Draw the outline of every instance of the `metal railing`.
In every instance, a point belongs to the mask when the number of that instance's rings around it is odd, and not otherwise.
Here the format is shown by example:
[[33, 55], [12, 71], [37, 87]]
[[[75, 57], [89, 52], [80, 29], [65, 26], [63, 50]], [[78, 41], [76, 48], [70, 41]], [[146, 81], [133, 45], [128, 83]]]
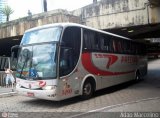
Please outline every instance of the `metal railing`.
[[2, 87], [6, 86], [5, 83], [5, 79], [6, 75], [4, 71], [0, 71], [0, 86]]
[[[11, 81], [7, 84], [9, 85], [6, 85], [6, 73], [4, 71], [0, 71], [0, 87], [2, 88], [6, 88], [12, 90], [13, 92], [16, 84], [16, 80], [13, 84]], [[13, 73], [14, 79], [15, 77], [15, 73]]]
[[4, 67], [9, 68], [10, 68], [10, 57], [1, 57], [0, 55], [0, 71], [3, 71], [4, 69]]
[[[14, 88], [16, 83], [12, 83], [11, 81], [8, 81], [8, 85], [6, 85], [6, 74], [4, 70], [4, 68], [10, 68], [11, 70], [16, 68], [12, 68], [16, 66], [14, 66], [15, 63], [13, 62], [16, 62], [16, 59], [13, 60], [12, 58], [12, 64], [11, 62], [11, 58], [9, 57], [0, 56], [0, 93], [2, 91], [6, 91], [5, 87], [6, 88], [8, 89], [6, 90], [10, 90], [14, 91]], [[15, 79], [15, 72], [12, 73], [14, 77]]]

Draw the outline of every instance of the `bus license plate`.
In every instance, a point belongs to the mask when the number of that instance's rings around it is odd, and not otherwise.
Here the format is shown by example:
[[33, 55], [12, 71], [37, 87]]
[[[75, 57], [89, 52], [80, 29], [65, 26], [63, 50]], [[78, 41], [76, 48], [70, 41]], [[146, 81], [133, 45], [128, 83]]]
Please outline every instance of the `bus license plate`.
[[34, 93], [28, 92], [27, 91], [27, 96], [32, 97], [34, 96]]

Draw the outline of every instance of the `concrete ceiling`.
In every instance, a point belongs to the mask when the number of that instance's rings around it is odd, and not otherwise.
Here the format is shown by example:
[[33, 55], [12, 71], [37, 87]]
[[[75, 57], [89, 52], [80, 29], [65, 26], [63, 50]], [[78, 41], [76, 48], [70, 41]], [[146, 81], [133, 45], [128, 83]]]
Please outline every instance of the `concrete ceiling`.
[[160, 6], [160, 0], [149, 0], [150, 3], [155, 6]]
[[15, 37], [3, 39], [0, 39], [0, 56], [7, 56], [7, 57], [11, 55], [11, 47], [15, 45], [19, 45], [20, 43], [20, 39], [21, 41], [22, 36], [20, 37]]
[[122, 28], [112, 29], [104, 30], [106, 31], [121, 35], [127, 37], [134, 39], [139, 39], [143, 40], [141, 39], [152, 38], [160, 38], [160, 24], [155, 24], [153, 25], [148, 25], [142, 26], [144, 25], [139, 26], [135, 26]]

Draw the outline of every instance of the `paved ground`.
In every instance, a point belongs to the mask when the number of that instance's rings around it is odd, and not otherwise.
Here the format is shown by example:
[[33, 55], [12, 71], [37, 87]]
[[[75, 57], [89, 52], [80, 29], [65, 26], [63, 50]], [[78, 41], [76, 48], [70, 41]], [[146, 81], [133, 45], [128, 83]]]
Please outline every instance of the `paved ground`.
[[[31, 113], [25, 113], [28, 112], [39, 112], [43, 113], [43, 118], [44, 117], [46, 116], [45, 112], [50, 112], [47, 114], [53, 116], [53, 111], [55, 117], [62, 117], [73, 116], [73, 118], [76, 114], [80, 114], [80, 118], [82, 113], [83, 114], [87, 112], [122, 112], [139, 111], [144, 112], [148, 111], [155, 112], [160, 112], [160, 106], [159, 108], [160, 102], [160, 60], [149, 61], [149, 70], [148, 74], [145, 78], [145, 79], [140, 81], [136, 83], [135, 82], [131, 82], [116, 86], [109, 88], [96, 92], [95, 96], [92, 99], [84, 101], [82, 100], [78, 97], [66, 100], [60, 102], [56, 102], [43, 100], [21, 96], [16, 95], [11, 97], [1, 97], [0, 100], [0, 111], [2, 112], [25, 112], [24, 114], [28, 117], [34, 115]], [[18, 116], [22, 115], [23, 114], [19, 113]], [[39, 117], [38, 115], [34, 117]], [[42, 115], [42, 114], [39, 113], [39, 115]]]
[[110, 112], [138, 112], [136, 111], [141, 112], [160, 112], [160, 97], [155, 97], [157, 98], [151, 98], [139, 100], [133, 102], [125, 103], [117, 105], [114, 106], [107, 110], [107, 107], [101, 111], [105, 112], [103, 111], [107, 112], [105, 111]]
[[14, 91], [15, 91], [15, 86], [14, 88], [10, 87], [6, 88], [7, 87], [0, 87], [0, 94], [4, 93], [8, 93]]

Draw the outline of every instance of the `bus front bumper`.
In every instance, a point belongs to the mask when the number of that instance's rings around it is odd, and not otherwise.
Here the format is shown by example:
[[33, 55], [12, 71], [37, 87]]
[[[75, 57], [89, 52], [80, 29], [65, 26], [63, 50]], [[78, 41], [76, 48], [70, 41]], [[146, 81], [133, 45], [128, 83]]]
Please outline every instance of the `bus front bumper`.
[[29, 97], [42, 99], [49, 100], [58, 101], [58, 97], [56, 93], [56, 90], [34, 90], [30, 89], [22, 88], [16, 86], [16, 90], [19, 95], [21, 95]]

